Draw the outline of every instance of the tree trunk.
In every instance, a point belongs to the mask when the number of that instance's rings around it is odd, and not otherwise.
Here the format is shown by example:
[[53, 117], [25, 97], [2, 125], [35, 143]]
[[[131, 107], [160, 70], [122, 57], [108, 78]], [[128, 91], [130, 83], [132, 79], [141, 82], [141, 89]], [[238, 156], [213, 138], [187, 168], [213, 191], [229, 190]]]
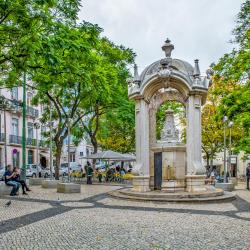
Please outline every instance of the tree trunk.
[[[91, 142], [93, 146], [94, 150], [93, 152], [94, 154], [97, 153], [98, 147], [97, 141], [95, 137], [96, 136], [92, 136], [91, 138]], [[93, 170], [95, 170], [96, 159], [93, 159]]]
[[56, 159], [55, 174], [55, 179], [58, 180], [59, 180], [59, 171], [60, 165], [61, 155], [63, 143], [59, 142], [57, 142], [56, 145]]
[[213, 168], [213, 156], [211, 156], [210, 161], [210, 167], [212, 171]]

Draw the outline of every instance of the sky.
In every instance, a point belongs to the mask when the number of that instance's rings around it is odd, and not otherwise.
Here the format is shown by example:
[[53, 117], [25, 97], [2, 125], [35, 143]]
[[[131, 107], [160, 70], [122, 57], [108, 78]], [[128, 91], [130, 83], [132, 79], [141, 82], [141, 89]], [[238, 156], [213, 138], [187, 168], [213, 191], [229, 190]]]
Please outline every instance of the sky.
[[199, 59], [201, 72], [204, 73], [212, 62], [217, 62], [220, 57], [231, 50], [233, 46], [229, 41], [232, 37], [231, 32], [235, 25], [236, 16], [240, 9], [240, 5], [245, 1], [242, 0], [83, 0], [81, 9], [79, 15], [79, 19], [91, 22], [97, 24], [104, 29], [103, 36], [107, 36], [110, 40], [119, 45], [121, 44], [132, 49], [137, 54], [136, 61], [140, 72], [148, 65], [164, 57], [164, 52], [160, 49], [167, 37], [175, 47], [171, 57], [187, 61], [193, 65], [195, 59]]

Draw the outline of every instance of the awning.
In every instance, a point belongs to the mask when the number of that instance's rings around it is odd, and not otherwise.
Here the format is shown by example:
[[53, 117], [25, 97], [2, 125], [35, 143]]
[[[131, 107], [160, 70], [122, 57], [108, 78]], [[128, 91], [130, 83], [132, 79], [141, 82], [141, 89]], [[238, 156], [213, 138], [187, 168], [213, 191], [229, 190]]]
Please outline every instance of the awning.
[[134, 156], [127, 154], [122, 154], [114, 151], [108, 150], [109, 151], [105, 151], [94, 154], [87, 156], [83, 158], [92, 159], [101, 159], [105, 160], [122, 161], [135, 161], [135, 156]]

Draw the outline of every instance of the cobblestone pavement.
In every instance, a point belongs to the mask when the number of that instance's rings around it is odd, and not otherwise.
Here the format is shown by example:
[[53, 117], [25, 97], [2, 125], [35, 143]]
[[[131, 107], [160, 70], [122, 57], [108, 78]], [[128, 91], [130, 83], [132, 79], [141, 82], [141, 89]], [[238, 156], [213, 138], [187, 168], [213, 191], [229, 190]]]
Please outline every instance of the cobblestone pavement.
[[236, 191], [237, 199], [233, 202], [213, 204], [190, 204], [137, 202], [114, 199], [108, 196], [107, 192], [121, 187], [118, 186], [101, 185], [86, 186], [82, 184], [82, 194], [59, 194], [54, 190], [43, 189], [39, 187], [33, 187], [29, 197], [23, 196], [13, 198], [10, 207], [4, 207], [10, 197], [0, 197], [0, 249], [21, 249], [25, 250], [75, 249], [93, 250], [98, 249], [185, 249], [250, 249], [250, 192], [241, 188]]

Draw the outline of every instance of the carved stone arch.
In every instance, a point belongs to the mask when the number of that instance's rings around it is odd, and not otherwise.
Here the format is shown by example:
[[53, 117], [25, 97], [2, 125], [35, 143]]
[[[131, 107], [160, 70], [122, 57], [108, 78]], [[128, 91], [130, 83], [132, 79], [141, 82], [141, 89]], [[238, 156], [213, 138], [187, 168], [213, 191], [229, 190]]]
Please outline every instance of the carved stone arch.
[[150, 101], [153, 96], [159, 89], [166, 88], [173, 88], [177, 90], [182, 95], [184, 99], [188, 97], [190, 90], [189, 85], [184, 79], [180, 79], [179, 77], [172, 76], [169, 78], [164, 78], [157, 76], [154, 77], [149, 79], [143, 86], [141, 90], [141, 92], [145, 99], [149, 101], [150, 103]]
[[159, 92], [154, 95], [151, 99], [150, 103], [150, 107], [157, 109], [164, 103], [168, 101], [175, 101], [180, 102], [184, 106], [186, 105], [186, 101], [187, 97], [183, 96], [180, 92], [175, 89], [170, 88], [165, 90], [163, 91], [165, 92]]

